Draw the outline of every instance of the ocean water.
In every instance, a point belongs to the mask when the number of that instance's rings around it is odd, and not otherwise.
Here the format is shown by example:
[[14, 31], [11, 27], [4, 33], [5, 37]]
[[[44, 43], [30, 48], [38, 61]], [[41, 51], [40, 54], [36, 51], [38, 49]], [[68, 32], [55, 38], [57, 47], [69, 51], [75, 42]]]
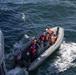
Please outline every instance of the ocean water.
[[60, 26], [60, 27], [64, 28], [64, 38], [62, 44], [61, 44], [59, 49], [56, 51], [46, 60], [37, 68], [33, 71], [29, 73], [27, 72], [25, 68], [21, 68], [17, 67], [14, 69], [10, 69], [9, 71], [7, 67], [7, 75], [76, 75], [76, 1], [74, 0], [0, 0], [0, 27], [2, 30], [4, 35], [5, 47], [5, 60], [7, 56], [8, 60], [9, 58], [8, 56], [10, 52], [12, 52], [16, 49], [20, 48], [22, 45], [26, 43], [30, 40], [37, 35], [41, 33], [47, 28], [51, 28], [56, 26]]

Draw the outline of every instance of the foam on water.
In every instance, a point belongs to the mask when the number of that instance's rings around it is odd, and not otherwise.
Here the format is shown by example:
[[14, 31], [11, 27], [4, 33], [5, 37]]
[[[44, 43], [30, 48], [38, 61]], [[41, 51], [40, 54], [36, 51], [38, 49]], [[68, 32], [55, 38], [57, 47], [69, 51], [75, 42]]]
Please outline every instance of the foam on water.
[[62, 72], [70, 68], [71, 67], [76, 67], [76, 63], [72, 62], [75, 60], [76, 60], [76, 43], [73, 42], [67, 43], [64, 41], [61, 45], [59, 49], [59, 53], [58, 51], [59, 56], [58, 54], [56, 58], [53, 62], [50, 62], [49, 67], [48, 66], [47, 70], [44, 70], [38, 69], [38, 75], [41, 75], [42, 73], [46, 73], [46, 75], [49, 75], [50, 74]]
[[28, 75], [28, 73], [25, 68], [16, 67], [16, 68], [11, 70], [7, 72], [7, 75]]
[[23, 14], [22, 12], [22, 20], [25, 21], [25, 17], [26, 17], [24, 12]]
[[[71, 43], [67, 43], [63, 42], [63, 44], [61, 44], [59, 53], [60, 55], [59, 57], [58, 55], [56, 59], [53, 63], [54, 67], [59, 70], [56, 71], [59, 72], [66, 70], [72, 66], [76, 66], [76, 63], [73, 63], [73, 62], [76, 58], [76, 43], [70, 42]], [[52, 64], [49, 65], [52, 66]], [[50, 67], [49, 68], [50, 70]]]
[[59, 54], [61, 54], [61, 55], [57, 57], [57, 58], [54, 62], [54, 63], [56, 67], [56, 69], [57, 67], [59, 71], [63, 71], [68, 69], [68, 68], [72, 66], [76, 66], [76, 63], [73, 63], [73, 62], [76, 58], [76, 43], [70, 42], [71, 43], [66, 43], [64, 41], [62, 45], [61, 43]]
[[19, 42], [14, 44], [14, 48], [20, 48], [22, 44], [22, 42]]

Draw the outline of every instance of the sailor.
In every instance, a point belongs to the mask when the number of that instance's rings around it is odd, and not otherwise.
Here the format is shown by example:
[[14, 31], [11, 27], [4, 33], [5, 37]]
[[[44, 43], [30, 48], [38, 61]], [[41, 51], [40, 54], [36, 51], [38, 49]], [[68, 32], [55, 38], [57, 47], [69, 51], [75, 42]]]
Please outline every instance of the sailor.
[[50, 35], [54, 32], [53, 31], [47, 28], [46, 27], [46, 32], [47, 32], [46, 36], [46, 40], [49, 40], [49, 36], [52, 36]]
[[15, 60], [16, 64], [20, 66], [21, 68], [23, 66], [22, 61], [22, 53], [20, 51], [17, 55]]
[[31, 45], [30, 50], [31, 62], [36, 58], [37, 54], [37, 40], [34, 40]]
[[54, 32], [50, 29], [46, 28], [47, 35], [48, 34], [50, 35]]
[[40, 45], [43, 44], [42, 46], [45, 46], [46, 38], [46, 32], [42, 32], [44, 33], [40, 36], [40, 42], [39, 43]]
[[49, 41], [52, 43], [50, 44], [54, 44], [57, 38], [57, 35], [53, 33], [52, 33], [50, 38], [49, 36]]
[[37, 40], [34, 40], [31, 45], [30, 51], [31, 49], [31, 54], [33, 54], [34, 55], [36, 51], [37, 45]]
[[44, 33], [40, 36], [40, 38], [43, 42], [46, 38], [46, 32], [42, 32]]

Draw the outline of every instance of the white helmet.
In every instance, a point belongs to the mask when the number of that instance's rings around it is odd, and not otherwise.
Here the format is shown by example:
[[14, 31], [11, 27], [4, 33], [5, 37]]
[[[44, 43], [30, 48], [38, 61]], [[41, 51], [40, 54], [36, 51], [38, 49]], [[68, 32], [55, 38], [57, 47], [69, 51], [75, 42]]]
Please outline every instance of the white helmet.
[[47, 32], [48, 28], [46, 28], [46, 30]]

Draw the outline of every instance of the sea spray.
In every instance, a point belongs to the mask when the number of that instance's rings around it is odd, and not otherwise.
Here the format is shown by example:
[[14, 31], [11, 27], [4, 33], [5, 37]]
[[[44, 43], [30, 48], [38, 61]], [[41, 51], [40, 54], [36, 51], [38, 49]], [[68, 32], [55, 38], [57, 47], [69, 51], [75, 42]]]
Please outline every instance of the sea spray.
[[43, 69], [38, 68], [40, 69], [38, 69], [38, 74], [36, 75], [39, 75], [45, 73], [48, 75], [50, 75], [56, 73], [56, 74], [61, 72], [65, 71], [71, 67], [76, 67], [76, 63], [72, 62], [75, 60], [76, 60], [76, 43], [72, 42], [67, 42], [67, 44], [64, 40], [60, 47], [58, 53], [58, 55], [54, 58], [56, 59], [49, 59], [53, 61], [53, 62], [48, 63], [50, 64], [46, 63], [46, 65], [50, 65], [47, 67], [47, 70]]

